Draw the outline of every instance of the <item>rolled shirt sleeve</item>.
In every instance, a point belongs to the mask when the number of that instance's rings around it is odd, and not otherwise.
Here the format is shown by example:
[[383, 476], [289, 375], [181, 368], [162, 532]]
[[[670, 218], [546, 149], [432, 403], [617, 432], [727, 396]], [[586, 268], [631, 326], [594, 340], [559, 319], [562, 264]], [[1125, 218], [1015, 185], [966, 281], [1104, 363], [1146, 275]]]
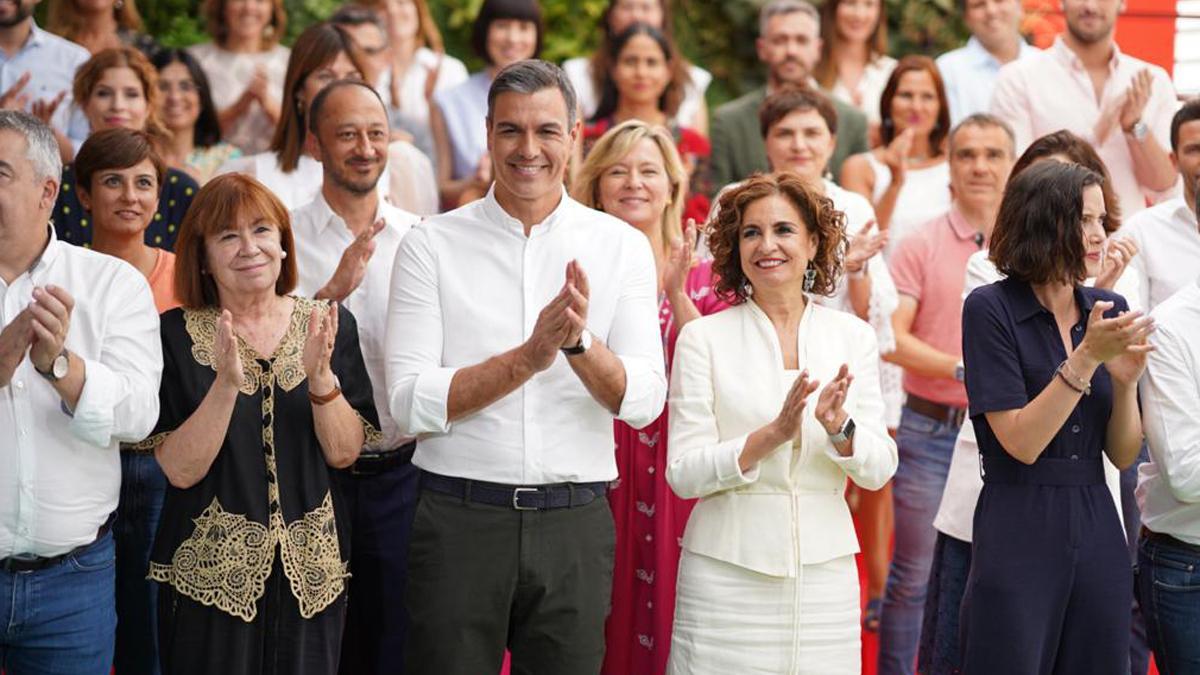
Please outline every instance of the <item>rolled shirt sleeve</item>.
[[1200, 386], [1197, 382], [1198, 372], [1179, 336], [1160, 325], [1150, 339], [1156, 350], [1149, 354], [1146, 372], [1139, 383], [1145, 431], [1151, 455], [1171, 493], [1179, 502], [1200, 504]]
[[154, 427], [159, 415], [159, 389], [163, 366], [158, 315], [148, 283], [131, 268], [118, 267], [119, 282], [111, 285], [109, 289], [129, 289], [124, 294], [110, 294], [106, 299], [107, 330], [101, 345], [98, 358], [84, 358], [85, 382], [68, 428], [75, 437], [96, 447], [108, 447], [115, 442], [137, 442], [146, 437]]
[[620, 295], [606, 341], [608, 347], [623, 364], [626, 378], [625, 392], [616, 417], [635, 428], [642, 428], [654, 421], [661, 413], [665, 404], [667, 389], [662, 339], [657, 316], [657, 282], [653, 272], [656, 268], [648, 243], [640, 236], [629, 255]]
[[442, 366], [443, 325], [434, 252], [430, 246], [426, 226], [418, 224], [406, 235], [401, 244], [394, 263], [385, 337], [387, 347], [386, 378], [389, 410], [404, 435], [412, 435], [448, 432], [451, 426], [448, 417], [448, 398], [451, 382], [458, 368]]
[[856, 429], [853, 439], [853, 453], [849, 456], [841, 456], [830, 441], [825, 451], [829, 459], [839, 466], [855, 484], [869, 490], [879, 490], [894, 474], [898, 465], [897, 445], [887, 432], [884, 416], [885, 408], [881, 390], [878, 364], [880, 356], [874, 334], [864, 325], [855, 340], [857, 348], [848, 369], [854, 378], [851, 388], [854, 392], [847, 402], [846, 411], [855, 422]]

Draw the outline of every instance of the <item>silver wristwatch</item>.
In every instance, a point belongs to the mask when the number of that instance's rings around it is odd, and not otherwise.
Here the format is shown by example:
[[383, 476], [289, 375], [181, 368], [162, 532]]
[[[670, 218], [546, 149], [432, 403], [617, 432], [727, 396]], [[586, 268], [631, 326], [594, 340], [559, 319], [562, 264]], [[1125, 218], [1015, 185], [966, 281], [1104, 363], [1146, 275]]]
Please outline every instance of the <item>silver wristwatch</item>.
[[36, 372], [51, 382], [55, 382], [64, 378], [69, 374], [69, 352], [65, 347], [51, 362], [49, 370], [44, 372], [35, 367]]
[[852, 418], [847, 417], [840, 430], [835, 434], [831, 434], [830, 437], [831, 442], [835, 444], [840, 444], [850, 439], [854, 433], [856, 427]]
[[1140, 142], [1148, 135], [1149, 131], [1148, 125], [1143, 120], [1139, 120], [1134, 123], [1127, 133], [1131, 137], [1136, 141]]

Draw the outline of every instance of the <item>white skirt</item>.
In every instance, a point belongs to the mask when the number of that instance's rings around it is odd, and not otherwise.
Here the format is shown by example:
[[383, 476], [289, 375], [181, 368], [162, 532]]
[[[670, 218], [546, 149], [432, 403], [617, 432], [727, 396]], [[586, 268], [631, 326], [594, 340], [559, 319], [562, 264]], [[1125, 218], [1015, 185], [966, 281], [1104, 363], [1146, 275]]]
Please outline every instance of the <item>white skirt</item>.
[[676, 608], [668, 669], [669, 675], [748, 675], [754, 673], [777, 675], [860, 675], [861, 669], [860, 598], [857, 570], [852, 554], [818, 564], [801, 566], [797, 578], [767, 576], [732, 564], [684, 550], [682, 555], [677, 584]]

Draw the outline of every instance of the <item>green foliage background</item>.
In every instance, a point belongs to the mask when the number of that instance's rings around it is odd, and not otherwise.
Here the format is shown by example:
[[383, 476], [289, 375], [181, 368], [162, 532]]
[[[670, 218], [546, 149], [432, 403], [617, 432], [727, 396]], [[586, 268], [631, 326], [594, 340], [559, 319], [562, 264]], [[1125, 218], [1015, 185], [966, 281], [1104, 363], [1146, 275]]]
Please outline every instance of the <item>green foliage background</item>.
[[[758, 9], [765, 0], [674, 0], [673, 11], [675, 33], [679, 47], [688, 58], [706, 67], [715, 76], [708, 92], [709, 103], [714, 106], [760, 84], [763, 76], [755, 58], [754, 42]], [[967, 34], [956, 12], [957, 0], [885, 0], [892, 54], [922, 53], [934, 55], [964, 43]], [[608, 0], [541, 0], [546, 21], [543, 57], [558, 62], [570, 57], [590, 53], [600, 38], [596, 24]], [[160, 43], [171, 46], [184, 46], [207, 40], [199, 0], [140, 0], [138, 6], [145, 20], [147, 32], [156, 36]], [[481, 64], [469, 49], [470, 24], [483, 0], [428, 0], [445, 38], [448, 52], [465, 60], [472, 71]], [[307, 25], [327, 17], [341, 4], [341, 0], [285, 0], [289, 18], [286, 43], [290, 43]]]

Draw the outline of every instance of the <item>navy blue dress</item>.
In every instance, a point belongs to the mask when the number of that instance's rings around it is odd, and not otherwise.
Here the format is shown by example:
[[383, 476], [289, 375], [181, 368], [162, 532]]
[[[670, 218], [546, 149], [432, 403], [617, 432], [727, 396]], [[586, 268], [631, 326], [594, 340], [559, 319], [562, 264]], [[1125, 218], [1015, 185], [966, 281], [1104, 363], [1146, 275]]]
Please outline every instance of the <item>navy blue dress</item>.
[[[1102, 457], [1113, 394], [1111, 378], [1102, 365], [1091, 380], [1091, 394], [1082, 398], [1037, 461], [1029, 466], [1008, 455], [989, 426], [985, 413], [1023, 408], [1051, 382], [1060, 363], [1067, 358], [1054, 316], [1038, 302], [1028, 282], [1006, 279], [975, 290], [965, 301], [963, 315], [963, 348], [970, 413], [978, 439], [984, 484], [975, 512], [972, 563], [960, 616], [963, 673], [1009, 675], [1127, 675], [1131, 626], [1132, 572], [1121, 522], [1104, 479]], [[1115, 302], [1107, 318], [1127, 309], [1124, 298], [1107, 291], [1077, 286], [1074, 296], [1082, 318], [1069, 332], [1074, 347], [1082, 341], [1093, 304], [1100, 300]]]
[[[169, 168], [160, 191], [158, 209], [145, 233], [145, 243], [150, 246], [173, 251], [180, 224], [199, 187], [196, 181], [187, 173]], [[89, 215], [78, 200], [76, 181], [72, 165], [63, 170], [62, 183], [53, 212], [53, 220], [57, 236], [60, 240], [89, 248], [92, 240], [92, 227]]]

